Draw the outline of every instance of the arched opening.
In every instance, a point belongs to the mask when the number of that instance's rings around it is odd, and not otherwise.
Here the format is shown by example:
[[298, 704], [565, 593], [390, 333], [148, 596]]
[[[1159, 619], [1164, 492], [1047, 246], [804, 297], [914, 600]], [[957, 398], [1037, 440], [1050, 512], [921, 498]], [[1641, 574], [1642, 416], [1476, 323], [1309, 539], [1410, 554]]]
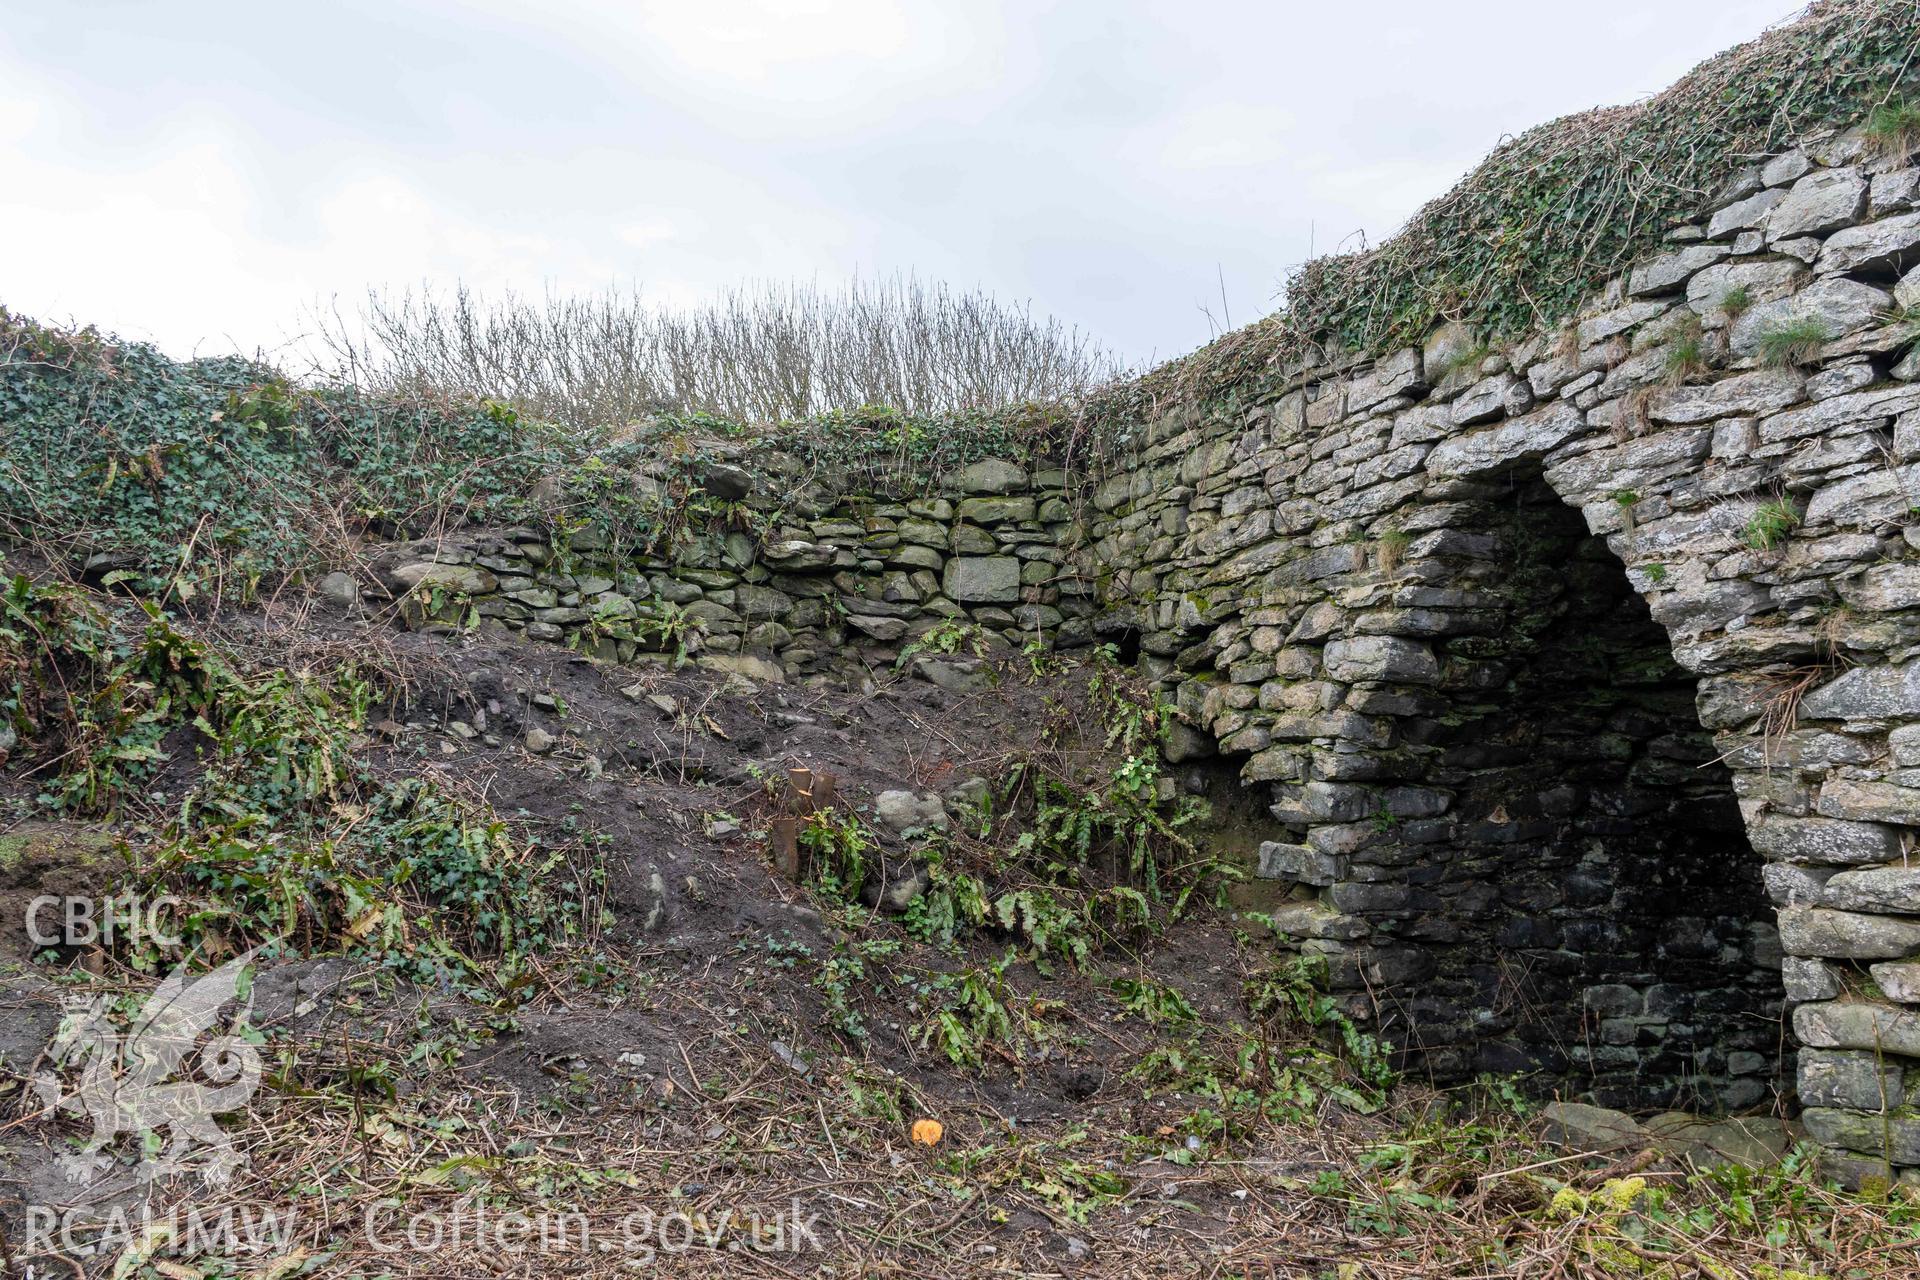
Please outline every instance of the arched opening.
[[[1504, 493], [1474, 507], [1475, 515], [1408, 549], [1422, 558], [1409, 569], [1474, 604], [1485, 625], [1433, 641], [1439, 667], [1431, 713], [1407, 724], [1411, 746], [1425, 761], [1418, 784], [1453, 795], [1445, 814], [1393, 821], [1392, 839], [1404, 848], [1406, 901], [1399, 911], [1368, 911], [1375, 945], [1412, 946], [1428, 953], [1421, 979], [1375, 992], [1382, 1029], [1408, 1047], [1412, 1064], [1440, 1079], [1529, 1071], [1564, 1094], [1619, 1108], [1743, 1109], [1768, 1097], [1780, 1068], [1782, 994], [1777, 941], [1756, 855], [1747, 842], [1730, 780], [1695, 712], [1695, 681], [1672, 660], [1668, 638], [1609, 549], [1535, 474], [1503, 478]], [[1328, 891], [1347, 910], [1368, 897], [1337, 884]]]

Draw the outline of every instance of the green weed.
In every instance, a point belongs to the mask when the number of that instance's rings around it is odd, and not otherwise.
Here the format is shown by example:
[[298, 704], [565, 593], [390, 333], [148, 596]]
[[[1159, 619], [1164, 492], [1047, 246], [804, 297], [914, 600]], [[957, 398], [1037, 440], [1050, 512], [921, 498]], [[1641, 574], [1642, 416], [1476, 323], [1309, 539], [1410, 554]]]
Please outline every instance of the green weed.
[[1770, 550], [1782, 544], [1802, 520], [1800, 513], [1789, 503], [1782, 499], [1763, 503], [1753, 512], [1743, 530], [1743, 540], [1751, 547], [1758, 550]]
[[1817, 359], [1821, 350], [1832, 336], [1825, 322], [1816, 316], [1803, 316], [1779, 321], [1759, 334], [1757, 351], [1763, 363], [1775, 367], [1790, 367], [1808, 365]]
[[1864, 136], [1883, 158], [1894, 160], [1904, 159], [1920, 147], [1920, 98], [1899, 98], [1876, 105], [1868, 115], [1863, 127]]

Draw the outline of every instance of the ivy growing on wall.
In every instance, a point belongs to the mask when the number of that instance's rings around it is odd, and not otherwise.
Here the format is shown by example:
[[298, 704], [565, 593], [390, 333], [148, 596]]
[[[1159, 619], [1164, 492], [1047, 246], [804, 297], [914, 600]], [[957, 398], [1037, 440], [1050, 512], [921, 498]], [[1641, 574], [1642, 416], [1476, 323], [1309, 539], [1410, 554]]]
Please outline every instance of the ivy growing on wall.
[[1313, 259], [1289, 278], [1284, 309], [1137, 379], [1094, 396], [1084, 426], [1098, 432], [1175, 403], [1257, 404], [1301, 367], [1347, 351], [1380, 353], [1418, 343], [1442, 321], [1461, 320], [1487, 338], [1508, 338], [1570, 315], [1598, 284], [1656, 248], [1670, 226], [1699, 216], [1732, 173], [1820, 126], [1860, 120], [1913, 85], [1920, 37], [1913, 0], [1821, 0], [1792, 22], [1708, 60], [1667, 90], [1645, 101], [1566, 116], [1506, 141], [1458, 185], [1417, 212], [1394, 238], [1369, 251]]
[[[785, 470], [762, 487], [775, 492], [819, 480], [897, 496], [928, 487], [946, 472], [983, 456], [1018, 458], [1045, 451], [1067, 421], [1062, 407], [1031, 405], [924, 416], [875, 407], [771, 424], [750, 424], [699, 414], [671, 414], [588, 433], [534, 421], [500, 404], [298, 385], [270, 366], [234, 357], [176, 362], [149, 346], [46, 326], [0, 311], [0, 540], [36, 547], [143, 592], [191, 598], [217, 590], [246, 597], [294, 572], [338, 565], [358, 537], [416, 538], [465, 524], [533, 524], [564, 533], [595, 524], [623, 546], [637, 547], [685, 525], [703, 463], [742, 453]], [[719, 515], [708, 502], [694, 514]]]

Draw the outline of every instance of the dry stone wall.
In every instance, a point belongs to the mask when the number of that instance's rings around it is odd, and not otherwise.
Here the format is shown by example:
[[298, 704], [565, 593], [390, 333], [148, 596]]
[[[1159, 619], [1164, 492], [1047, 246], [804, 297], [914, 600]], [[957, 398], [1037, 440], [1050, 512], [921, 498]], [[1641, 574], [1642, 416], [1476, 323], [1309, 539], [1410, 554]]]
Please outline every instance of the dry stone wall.
[[[1073, 519], [1064, 471], [986, 458], [924, 487], [899, 476], [886, 479], [802, 468], [794, 459], [712, 442], [699, 483], [709, 495], [734, 503], [748, 529], [713, 526], [674, 539], [671, 552], [621, 548], [593, 525], [563, 537], [531, 528], [493, 530], [385, 547], [371, 561], [373, 588], [398, 602], [413, 626], [494, 628], [575, 647], [607, 660], [631, 662], [677, 655], [762, 680], [843, 678], [865, 667], [890, 665], [903, 649], [944, 623], [970, 624], [997, 642], [1072, 647], [1091, 638], [1092, 583], [1062, 571]], [[929, 679], [962, 685], [977, 678], [979, 663], [968, 638], [951, 654], [933, 645], [915, 668]], [[360, 589], [350, 580], [337, 584], [344, 600]]]
[[[710, 482], [772, 518], [764, 533], [705, 531], [670, 558], [615, 554], [586, 529], [561, 551], [529, 529], [391, 549], [376, 567], [421, 625], [479, 621], [626, 660], [685, 645], [701, 660], [766, 679], [823, 678], [849, 664], [884, 662], [945, 619], [967, 619], [1015, 643], [1116, 643], [1162, 682], [1178, 712], [1169, 757], [1236, 769], [1272, 814], [1258, 870], [1273, 886], [1272, 921], [1288, 944], [1325, 958], [1328, 984], [1436, 1080], [1521, 1070], [1609, 1106], [1746, 1108], [1794, 1093], [1841, 1174], [1920, 1177], [1920, 872], [1909, 860], [1920, 817], [1920, 380], [1912, 310], [1920, 310], [1920, 170], [1845, 133], [1815, 140], [1742, 173], [1660, 254], [1611, 283], [1569, 324], [1493, 350], [1451, 325], [1415, 349], [1300, 368], [1210, 404], [1174, 406], [1130, 424], [1093, 483], [1051, 468], [985, 461], [914, 493], [795, 473], [779, 459], [724, 460]], [[922, 670], [942, 682], [972, 679], [964, 653]]]
[[1737, 176], [1697, 223], [1673, 229], [1670, 249], [1607, 286], [1571, 324], [1496, 351], [1449, 326], [1420, 348], [1304, 369], [1257, 400], [1177, 409], [1139, 423], [1133, 448], [1096, 489], [1080, 568], [1100, 583], [1097, 631], [1133, 645], [1168, 685], [1187, 725], [1173, 753], [1233, 757], [1248, 784], [1269, 788], [1277, 835], [1262, 848], [1262, 874], [1294, 886], [1274, 921], [1299, 949], [1327, 956], [1331, 984], [1437, 1078], [1534, 1069], [1603, 1104], [1748, 1106], [1797, 1088], [1808, 1127], [1849, 1177], [1920, 1166], [1920, 1111], [1906, 1106], [1920, 1069], [1920, 867], [1908, 864], [1920, 803], [1920, 366], [1906, 307], [1920, 307], [1920, 169], [1875, 156], [1853, 132], [1817, 140]]

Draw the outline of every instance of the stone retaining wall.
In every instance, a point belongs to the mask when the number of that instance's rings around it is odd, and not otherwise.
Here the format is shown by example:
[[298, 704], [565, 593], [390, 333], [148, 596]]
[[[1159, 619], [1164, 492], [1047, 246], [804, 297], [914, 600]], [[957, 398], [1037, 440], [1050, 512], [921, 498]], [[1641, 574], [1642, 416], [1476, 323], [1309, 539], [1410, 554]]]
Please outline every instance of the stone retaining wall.
[[1802, 1046], [1797, 1083], [1808, 1125], [1850, 1177], [1920, 1164], [1920, 1113], [1904, 1106], [1920, 1057], [1920, 868], [1906, 864], [1920, 810], [1920, 363], [1901, 306], [1920, 307], [1920, 168], [1870, 156], [1854, 133], [1817, 141], [1737, 176], [1696, 224], [1673, 229], [1672, 249], [1609, 285], [1572, 324], [1493, 351], [1451, 326], [1419, 348], [1307, 370], [1259, 402], [1181, 409], [1140, 424], [1137, 446], [1096, 489], [1081, 569], [1103, 583], [1097, 631], [1130, 641], [1173, 691], [1188, 725], [1175, 754], [1227, 753], [1271, 798], [1278, 833], [1262, 850], [1262, 873], [1298, 886], [1276, 921], [1300, 948], [1328, 955], [1333, 985], [1438, 1078], [1531, 1067], [1609, 1105], [1754, 1104], [1796, 1087], [1782, 1011]]
[[[929, 491], [875, 491], [847, 475], [810, 474], [801, 486], [789, 460], [714, 445], [727, 459], [709, 465], [705, 482], [765, 526], [757, 536], [739, 529], [705, 529], [678, 541], [672, 554], [618, 551], [603, 531], [589, 526], [562, 540], [530, 528], [485, 531], [382, 548], [371, 560], [372, 576], [414, 625], [494, 627], [576, 647], [609, 660], [632, 661], [680, 652], [710, 666], [769, 680], [820, 678], [893, 662], [902, 648], [946, 621], [976, 626], [996, 642], [1071, 647], [1091, 637], [1092, 585], [1062, 572], [1071, 519], [1064, 472], [989, 459], [937, 479]], [[927, 667], [930, 676], [965, 680], [973, 660], [969, 637], [955, 654]]]
[[623, 659], [691, 639], [707, 661], [782, 679], [824, 674], [848, 658], [884, 659], [943, 619], [963, 617], [1015, 642], [1113, 640], [1162, 680], [1181, 713], [1171, 757], [1222, 756], [1269, 796], [1274, 827], [1259, 868], [1286, 895], [1273, 919], [1290, 944], [1327, 957], [1331, 986], [1436, 1079], [1527, 1069], [1607, 1105], [1749, 1107], [1797, 1090], [1808, 1126], [1846, 1177], [1897, 1173], [1920, 1182], [1920, 1111], [1906, 1105], [1920, 1078], [1920, 868], [1907, 865], [1920, 802], [1920, 365], [1901, 306], [1920, 309], [1920, 170], [1841, 133], [1738, 174], [1663, 253], [1610, 284], [1568, 325], [1495, 350], [1450, 325], [1419, 348], [1305, 368], [1277, 387], [1137, 422], [1129, 449], [1084, 491], [1059, 471], [982, 463], [913, 498], [840, 487], [797, 506], [777, 469], [747, 499], [784, 512], [764, 538], [709, 532], [674, 559], [600, 559], [590, 533], [557, 556], [541, 536], [517, 530], [387, 554], [380, 573], [424, 621], [468, 616]]

